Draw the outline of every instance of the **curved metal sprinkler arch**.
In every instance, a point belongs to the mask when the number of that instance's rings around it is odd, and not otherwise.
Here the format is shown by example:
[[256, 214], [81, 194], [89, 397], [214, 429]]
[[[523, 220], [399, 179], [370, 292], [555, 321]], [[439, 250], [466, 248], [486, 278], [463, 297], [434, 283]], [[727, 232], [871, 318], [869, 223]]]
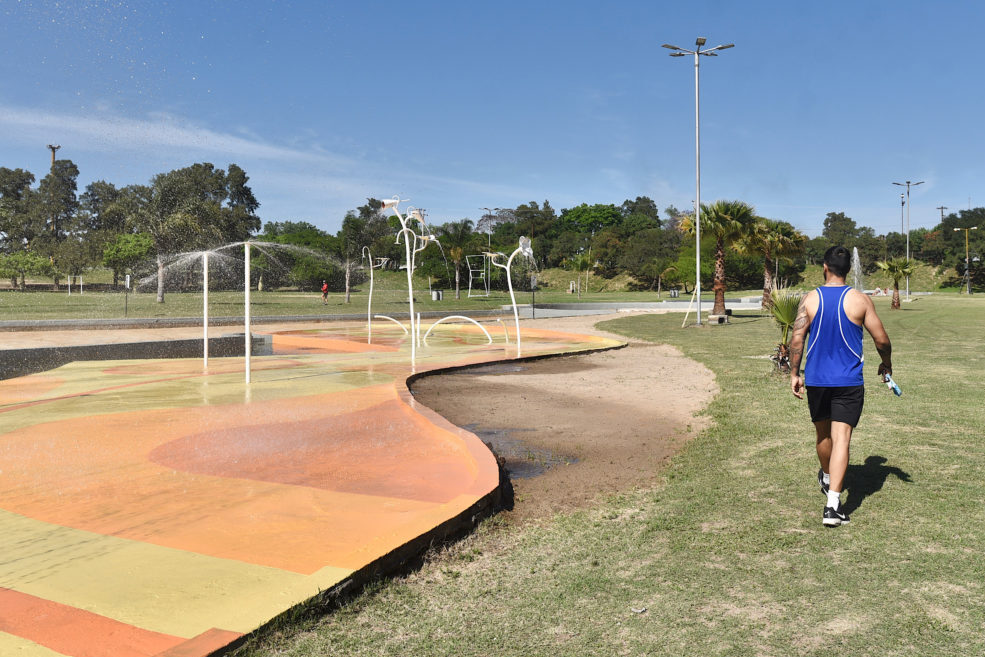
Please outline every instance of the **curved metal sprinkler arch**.
[[473, 319], [462, 315], [454, 315], [441, 318], [432, 324], [432, 325], [421, 339], [426, 346], [428, 337], [434, 329], [436, 327], [443, 322], [451, 320], [462, 320], [470, 322], [479, 328], [484, 333], [488, 340], [487, 344], [493, 344], [493, 339], [489, 333], [480, 323]]
[[362, 257], [368, 260], [370, 272], [370, 283], [367, 316], [367, 328], [368, 336], [367, 343], [371, 345], [372, 333], [372, 301], [374, 286], [374, 277], [373, 272], [375, 268], [370, 249], [367, 245], [362, 248]]
[[423, 230], [428, 229], [420, 210], [411, 208], [407, 216], [402, 215], [398, 208], [399, 203], [409, 199], [401, 199], [397, 195], [391, 199], [383, 200], [382, 209], [391, 209], [401, 224], [401, 229], [397, 234], [396, 244], [404, 239], [408, 287], [409, 314], [411, 329], [411, 356], [412, 366], [416, 361], [416, 351], [420, 338], [419, 322], [416, 318], [414, 307], [413, 282], [412, 278], [415, 265], [416, 254], [425, 249], [431, 241], [437, 241], [431, 234], [418, 234], [408, 224], [409, 220], [416, 221]]
[[[518, 312], [512, 281], [511, 270], [511, 266], [514, 258], [519, 254], [531, 259], [533, 258], [533, 253], [531, 245], [531, 240], [524, 236], [519, 237], [519, 245], [511, 254], [508, 258], [501, 252], [493, 253], [486, 252], [490, 257], [491, 264], [502, 269], [506, 270], [508, 284], [514, 316], [516, 332], [517, 358], [521, 357], [521, 339]], [[506, 265], [497, 262], [497, 257], [507, 258]]]

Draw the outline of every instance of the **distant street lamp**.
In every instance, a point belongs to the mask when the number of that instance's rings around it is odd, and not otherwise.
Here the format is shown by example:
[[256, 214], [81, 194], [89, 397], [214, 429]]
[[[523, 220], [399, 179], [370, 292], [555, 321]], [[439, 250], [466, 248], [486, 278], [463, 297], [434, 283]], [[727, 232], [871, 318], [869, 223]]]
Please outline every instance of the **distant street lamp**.
[[964, 230], [966, 238], [966, 267], [965, 276], [967, 284], [967, 292], [970, 296], [972, 293], [971, 286], [970, 271], [969, 248], [969, 231], [978, 229], [978, 226], [974, 226], [969, 228], [954, 228], [954, 232]]
[[696, 50], [690, 50], [669, 44], [663, 44], [662, 47], [675, 51], [669, 54], [674, 57], [682, 57], [688, 54], [694, 55], [695, 83], [695, 115], [696, 171], [695, 229], [696, 237], [696, 282], [697, 316], [696, 325], [701, 326], [701, 296], [700, 273], [700, 127], [699, 118], [700, 114], [699, 91], [699, 56], [718, 56], [716, 51], [735, 47], [732, 43], [701, 50], [706, 43], [706, 38], [699, 36], [696, 40]]
[[[910, 230], [910, 187], [925, 183], [924, 181], [914, 182], [908, 180], [903, 183], [895, 182], [892, 184], [906, 187], [907, 214], [906, 239], [906, 258], [909, 262], [910, 256], [909, 242]], [[906, 278], [906, 298], [909, 302], [909, 275]]]
[[905, 235], [904, 218], [904, 208], [906, 205], [906, 201], [905, 196], [902, 192], [900, 195], [901, 203], [901, 236]]

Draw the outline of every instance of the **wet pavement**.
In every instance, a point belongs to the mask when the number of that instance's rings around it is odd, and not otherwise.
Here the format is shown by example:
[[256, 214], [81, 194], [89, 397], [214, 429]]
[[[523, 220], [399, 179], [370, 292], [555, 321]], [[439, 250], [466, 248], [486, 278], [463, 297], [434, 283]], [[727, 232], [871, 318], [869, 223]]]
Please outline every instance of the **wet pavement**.
[[[253, 330], [270, 335], [271, 355], [251, 357], [251, 383], [246, 384], [244, 357], [148, 359], [81, 361], [0, 383], [0, 655], [198, 656], [225, 647], [292, 607], [334, 587], [355, 586], [374, 569], [398, 567], [406, 545], [430, 542], [432, 533], [455, 522], [467, 524], [496, 493], [500, 475], [495, 460], [474, 432], [460, 429], [414, 401], [405, 384], [409, 376], [429, 370], [473, 364], [515, 372], [516, 347], [495, 330], [493, 345], [474, 326], [441, 324], [411, 364], [409, 339], [397, 325], [373, 325], [373, 344], [368, 344], [364, 323], [264, 325]], [[201, 327], [5, 333], [2, 347], [134, 344], [201, 337]], [[523, 356], [578, 352], [617, 345], [609, 339], [524, 328]], [[526, 448], [517, 432], [490, 429], [520, 476], [564, 462], [565, 457]]]

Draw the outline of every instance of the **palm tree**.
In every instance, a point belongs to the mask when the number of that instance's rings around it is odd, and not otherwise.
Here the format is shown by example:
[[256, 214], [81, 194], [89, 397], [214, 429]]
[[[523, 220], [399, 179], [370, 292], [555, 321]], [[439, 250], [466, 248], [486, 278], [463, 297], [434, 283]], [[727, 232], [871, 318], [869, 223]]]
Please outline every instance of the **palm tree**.
[[891, 309], [900, 309], [899, 284], [900, 280], [913, 274], [913, 266], [912, 261], [904, 257], [895, 257], [884, 261], [880, 261], [875, 264], [885, 272], [893, 280], [894, 290], [891, 305]]
[[660, 272], [657, 278], [657, 297], [660, 298], [661, 294], [661, 289], [663, 280], [668, 274], [672, 273], [676, 273], [678, 270], [676, 266], [670, 265], [664, 269]]
[[474, 242], [473, 222], [467, 218], [460, 221], [446, 223], [438, 228], [439, 241], [446, 250], [454, 266], [455, 278], [455, 298], [460, 300], [460, 266], [465, 257], [465, 251]]
[[[740, 201], [719, 200], [710, 205], [701, 204], [701, 231], [703, 235], [711, 235], [716, 239], [715, 256], [715, 266], [713, 282], [714, 302], [711, 315], [725, 315], [725, 242], [734, 243], [743, 237], [747, 230], [747, 226], [754, 221], [754, 210], [752, 206]], [[694, 218], [690, 217], [681, 221], [680, 229], [688, 233], [694, 233]]]
[[754, 222], [748, 225], [748, 231], [736, 245], [737, 250], [743, 253], [755, 253], [764, 257], [764, 278], [762, 302], [763, 310], [769, 310], [772, 305], [772, 290], [778, 285], [773, 279], [773, 269], [777, 261], [790, 261], [791, 257], [802, 254], [808, 237], [800, 232], [789, 223], [756, 217]]
[[782, 372], [789, 372], [789, 340], [791, 331], [797, 316], [802, 295], [789, 289], [777, 289], [772, 298], [770, 309], [772, 316], [781, 329], [781, 341], [778, 345], [772, 359]]
[[579, 254], [570, 260], [571, 267], [578, 273], [577, 277], [578, 283], [577, 288], [578, 298], [581, 299], [581, 273], [585, 271], [585, 287], [587, 292], [588, 274], [592, 267], [592, 262], [590, 252]]

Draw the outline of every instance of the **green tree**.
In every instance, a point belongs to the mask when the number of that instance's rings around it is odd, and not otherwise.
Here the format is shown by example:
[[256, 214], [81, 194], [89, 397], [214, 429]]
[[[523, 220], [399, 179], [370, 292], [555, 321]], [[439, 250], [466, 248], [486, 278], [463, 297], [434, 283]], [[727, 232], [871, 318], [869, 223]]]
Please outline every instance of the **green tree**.
[[157, 302], [164, 303], [165, 254], [201, 248], [209, 248], [223, 243], [243, 241], [260, 228], [260, 220], [254, 212], [259, 205], [246, 183], [247, 179], [244, 171], [235, 165], [230, 165], [230, 176], [210, 163], [196, 163], [191, 166], [156, 175], [149, 186], [133, 185], [122, 190], [120, 202], [131, 224], [140, 232], [146, 233], [153, 241], [157, 262], [158, 278]]
[[306, 222], [289, 222], [269, 222], [265, 225], [262, 239], [299, 248], [290, 255], [290, 267], [287, 272], [275, 271], [271, 268], [264, 271], [264, 275], [272, 278], [271, 284], [278, 284], [277, 276], [287, 274], [289, 282], [301, 290], [319, 288], [322, 280], [327, 281], [332, 289], [340, 289], [341, 268], [328, 256], [338, 251], [338, 238]]
[[460, 300], [460, 279], [461, 265], [469, 251], [477, 245], [477, 235], [473, 230], [473, 222], [468, 218], [457, 221], [449, 222], [439, 227], [437, 231], [439, 241], [447, 253], [449, 258], [452, 262], [454, 270], [455, 288], [455, 298]]
[[26, 170], [0, 167], [0, 252], [12, 253], [25, 249], [44, 228], [35, 220], [41, 215], [32, 212], [31, 208], [34, 192], [31, 187], [35, 180], [34, 175]]
[[122, 192], [111, 183], [100, 180], [89, 184], [79, 198], [79, 208], [81, 216], [80, 226], [88, 233], [103, 232], [117, 234], [125, 231], [126, 216], [118, 202]]
[[564, 229], [594, 234], [609, 226], [616, 226], [621, 223], [623, 216], [613, 204], [598, 204], [592, 205], [582, 204], [573, 208], [562, 210], [560, 221]]
[[[53, 262], [58, 257], [65, 257], [65, 250], [58, 247], [68, 232], [77, 232], [76, 213], [78, 208], [77, 187], [78, 167], [70, 160], [56, 160], [47, 175], [40, 181], [36, 196], [36, 203], [32, 204], [32, 211], [41, 214], [32, 221], [35, 225], [43, 223], [45, 228], [31, 240], [31, 249], [45, 256]], [[54, 287], [58, 286], [60, 274], [65, 268], [55, 267], [52, 271]], [[75, 253], [78, 249], [67, 249]]]
[[[714, 259], [715, 264], [713, 282], [714, 302], [711, 314], [725, 315], [724, 299], [726, 287], [725, 243], [733, 244], [741, 239], [747, 231], [747, 226], [754, 221], [754, 209], [749, 205], [740, 201], [719, 200], [709, 205], [701, 204], [701, 234], [713, 237], [715, 242]], [[693, 216], [681, 221], [681, 227], [685, 232], [694, 234]]]
[[831, 245], [840, 245], [850, 249], [855, 245], [855, 241], [858, 235], [858, 229], [854, 220], [848, 217], [842, 212], [828, 212], [824, 220], [822, 235]]
[[673, 264], [677, 258], [678, 252], [681, 245], [681, 233], [677, 230], [657, 228], [637, 232], [627, 243], [617, 263], [621, 269], [633, 276], [640, 286], [652, 290], [656, 285], [659, 290], [663, 281], [667, 280], [667, 274], [662, 273], [668, 268], [672, 268], [672, 273], [678, 276], [682, 273]]
[[38, 189], [42, 210], [45, 218], [48, 222], [48, 229], [56, 242], [60, 241], [66, 229], [71, 227], [79, 203], [77, 196], [77, 180], [79, 173], [78, 167], [70, 160], [56, 160], [52, 166], [50, 172], [41, 181]]
[[894, 290], [891, 305], [891, 309], [900, 309], [899, 284], [900, 280], [911, 275], [913, 271], [912, 261], [902, 257], [897, 257], [887, 260], [877, 262], [878, 268], [884, 271], [893, 282]]
[[763, 284], [762, 307], [768, 310], [772, 305], [772, 291], [776, 285], [773, 279], [774, 265], [781, 259], [791, 259], [802, 254], [807, 238], [787, 222], [757, 217], [747, 227], [747, 231], [737, 243], [737, 249], [742, 253], [753, 253], [763, 256]]
[[362, 247], [367, 245], [370, 241], [367, 237], [367, 220], [350, 212], [345, 216], [336, 241], [344, 275], [345, 303], [351, 303], [351, 290], [352, 274], [356, 268], [360, 266], [362, 258], [361, 253]]
[[622, 218], [621, 224], [624, 235], [631, 235], [643, 230], [662, 227], [657, 206], [653, 200], [645, 196], [639, 196], [634, 200], [626, 199], [620, 207]]
[[22, 250], [12, 253], [0, 254], [0, 277], [9, 278], [13, 287], [17, 287], [19, 277], [19, 286], [22, 291], [26, 289], [26, 276], [51, 276], [53, 267], [49, 258], [27, 251]]
[[147, 259], [153, 248], [153, 241], [150, 236], [141, 233], [133, 234], [117, 234], [113, 241], [105, 246], [103, 252], [103, 264], [113, 270], [114, 278], [114, 286], [118, 285], [119, 276], [133, 270], [137, 264]]
[[824, 236], [809, 239], [805, 245], [805, 257], [807, 262], [812, 265], [817, 265], [823, 262], [823, 255], [832, 244]]

